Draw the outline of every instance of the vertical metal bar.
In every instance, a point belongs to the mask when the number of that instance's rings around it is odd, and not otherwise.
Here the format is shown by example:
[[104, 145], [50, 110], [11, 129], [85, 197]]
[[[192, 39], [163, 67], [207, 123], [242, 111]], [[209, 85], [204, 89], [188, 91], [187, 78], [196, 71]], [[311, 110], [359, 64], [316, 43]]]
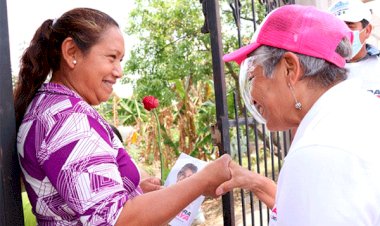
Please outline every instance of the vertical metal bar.
[[[251, 158], [250, 142], [249, 135], [249, 129], [247, 113], [247, 109], [244, 107], [243, 111], [245, 122], [245, 129], [247, 148], [247, 154], [248, 168], [251, 172], [252, 167]], [[254, 201], [253, 194], [250, 190], [249, 193], [250, 202], [251, 216], [251, 223], [253, 226], [255, 225], [255, 221], [254, 210], [255, 210], [254, 205]], [[257, 147], [257, 142], [256, 145]]]
[[[289, 147], [290, 147], [290, 142], [287, 141], [289, 141], [293, 138], [291, 138], [292, 134], [291, 136], [291, 131], [287, 132], [283, 132], [284, 136], [283, 135], [284, 149], [284, 159], [286, 155], [287, 155]], [[288, 138], [289, 136], [289, 140]]]
[[235, 11], [236, 19], [237, 31], [238, 39], [239, 49], [242, 45], [241, 38], [241, 28], [240, 11], [240, 4], [239, 0], [235, 0], [234, 3], [235, 1]]
[[[221, 144], [218, 146], [220, 155], [226, 153], [230, 154], [230, 147], [229, 128], [227, 104], [224, 70], [224, 65], [222, 60], [223, 54], [223, 48], [221, 36], [221, 30], [219, 10], [219, 0], [207, 0], [207, 8], [206, 13], [208, 25], [210, 32], [212, 59], [214, 82], [215, 97], [217, 122], [218, 128], [221, 134]], [[233, 193], [229, 192], [222, 196], [224, 225], [229, 226], [235, 224], [234, 208]]]
[[264, 0], [263, 3], [265, 6], [266, 12], [265, 16], [266, 15], [270, 12], [270, 4], [269, 0]]
[[267, 178], [268, 177], [268, 173], [267, 158], [267, 150], [268, 146], [267, 148], [266, 133], [266, 129], [265, 125], [262, 125], [263, 141], [263, 148], [264, 152], [263, 150], [264, 164], [264, 174]]
[[274, 132], [271, 132], [270, 135], [270, 151], [271, 149], [270, 153], [271, 159], [270, 157], [271, 161], [271, 171], [272, 179], [275, 180], [275, 172], [274, 161], [274, 157], [275, 147], [273, 137]]
[[256, 16], [255, 7], [255, 3], [254, 5], [255, 0], [251, 0], [251, 8], [252, 12], [253, 22], [254, 31], [256, 31], [257, 27], [256, 22]]
[[[242, 166], [242, 162], [241, 145], [240, 138], [241, 140], [240, 128], [239, 121], [239, 117], [237, 103], [237, 96], [236, 92], [233, 93], [234, 101], [235, 118], [236, 122], [236, 135], [238, 150], [238, 157], [239, 165]], [[246, 214], [245, 207], [245, 203], [244, 190], [242, 189], [240, 189], [241, 202], [242, 208], [242, 215], [243, 225], [245, 226], [246, 224], [246, 217], [245, 212]]]
[[21, 196], [20, 173], [16, 148], [16, 136], [15, 119], [12, 89], [12, 82], [10, 56], [8, 27], [7, 8], [6, 0], [0, 0], [0, 82], [0, 163], [0, 225], [23, 225], [23, 216]]
[[279, 143], [279, 147], [277, 155], [278, 159], [278, 172], [279, 172], [281, 168], [282, 152], [282, 146], [281, 137], [281, 133], [279, 132], [277, 132], [277, 139]]
[[[255, 121], [254, 128], [255, 139], [256, 147], [256, 163], [257, 173], [261, 174], [260, 173], [260, 160], [258, 140], [258, 133], [257, 124]], [[262, 226], [263, 224], [263, 216], [262, 207], [262, 203], [259, 199], [259, 207], [260, 225]]]
[[[268, 176], [268, 172], [267, 155], [267, 151], [268, 145], [266, 139], [267, 138], [266, 133], [266, 127], [263, 123], [262, 127], [263, 135], [263, 147], [264, 153], [263, 151], [264, 155], [264, 174], [267, 178]], [[266, 212], [267, 218], [265, 219], [269, 219], [269, 210], [268, 207]]]

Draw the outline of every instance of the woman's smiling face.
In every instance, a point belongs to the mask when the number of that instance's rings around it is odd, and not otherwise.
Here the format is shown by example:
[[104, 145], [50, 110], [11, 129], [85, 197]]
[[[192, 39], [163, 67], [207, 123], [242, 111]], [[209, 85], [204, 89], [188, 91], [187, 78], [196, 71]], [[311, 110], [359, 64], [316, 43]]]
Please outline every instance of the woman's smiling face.
[[122, 73], [121, 62], [124, 55], [124, 39], [119, 28], [114, 25], [106, 30], [98, 42], [84, 55], [82, 55], [76, 60], [77, 62], [74, 67], [72, 75], [67, 77], [67, 81], [69, 84], [65, 83], [65, 85], [76, 91], [83, 99], [91, 105], [97, 105], [108, 100], [113, 91], [113, 86], [120, 77], [121, 79]]
[[287, 116], [290, 110], [289, 106], [293, 106], [291, 102], [292, 100], [289, 95], [290, 94], [289, 89], [287, 85], [286, 78], [284, 73], [282, 61], [280, 61], [276, 66], [271, 77], [267, 77], [264, 72], [264, 68], [260, 65], [256, 66], [250, 73], [248, 79], [251, 79], [251, 86], [250, 94], [252, 99], [251, 101], [255, 106], [258, 111], [263, 117], [266, 121], [266, 125], [269, 130], [274, 131], [279, 131], [288, 129]]

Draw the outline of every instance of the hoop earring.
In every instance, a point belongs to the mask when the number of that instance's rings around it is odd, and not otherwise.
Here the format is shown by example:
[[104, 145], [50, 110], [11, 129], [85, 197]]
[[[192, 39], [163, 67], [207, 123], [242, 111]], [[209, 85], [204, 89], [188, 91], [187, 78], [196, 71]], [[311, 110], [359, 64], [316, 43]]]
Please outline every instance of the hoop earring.
[[302, 105], [297, 99], [295, 96], [294, 89], [290, 84], [289, 82], [288, 85], [290, 89], [292, 95], [295, 101], [295, 103], [294, 107], [298, 110], [302, 110]]
[[71, 62], [75, 65], [77, 64], [77, 61], [75, 59]]

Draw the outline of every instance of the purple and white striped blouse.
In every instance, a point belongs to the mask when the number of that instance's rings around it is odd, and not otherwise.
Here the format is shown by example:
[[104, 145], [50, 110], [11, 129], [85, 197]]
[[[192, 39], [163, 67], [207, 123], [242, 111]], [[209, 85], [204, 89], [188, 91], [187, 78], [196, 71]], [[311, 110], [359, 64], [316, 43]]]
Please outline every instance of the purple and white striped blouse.
[[139, 187], [140, 175], [138, 169], [109, 125], [98, 113], [95, 109], [88, 104], [76, 93], [64, 86], [52, 83], [45, 83], [39, 90], [28, 108], [18, 132], [17, 141], [18, 154], [27, 192], [39, 225], [114, 225], [126, 201], [143, 193]]

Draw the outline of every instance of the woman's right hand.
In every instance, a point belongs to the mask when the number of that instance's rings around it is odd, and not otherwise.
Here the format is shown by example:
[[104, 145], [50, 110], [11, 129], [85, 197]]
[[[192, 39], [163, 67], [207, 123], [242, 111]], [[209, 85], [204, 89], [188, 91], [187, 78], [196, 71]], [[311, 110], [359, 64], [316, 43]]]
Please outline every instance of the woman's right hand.
[[206, 182], [205, 191], [204, 189], [203, 195], [206, 196], [215, 197], [219, 196], [215, 193], [217, 187], [224, 182], [230, 179], [231, 179], [231, 173], [229, 167], [230, 162], [232, 162], [231, 158], [228, 154], [224, 154], [219, 158], [214, 161], [207, 164], [203, 170], [198, 173], [202, 175], [202, 180]]
[[229, 167], [231, 171], [231, 179], [223, 183], [219, 186], [218, 187], [216, 191], [216, 195], [222, 195], [234, 189], [235, 188], [240, 188], [250, 190], [251, 186], [255, 182], [251, 180], [253, 179], [255, 173], [248, 170], [242, 167], [233, 161], [231, 161], [229, 165]]
[[215, 194], [219, 196], [231, 191], [235, 188], [239, 188], [251, 191], [262, 201], [270, 208], [273, 208], [275, 201], [277, 186], [274, 181], [262, 175], [242, 167], [238, 164], [233, 161], [231, 161], [229, 165], [231, 172], [231, 179], [223, 183], [216, 189]]

